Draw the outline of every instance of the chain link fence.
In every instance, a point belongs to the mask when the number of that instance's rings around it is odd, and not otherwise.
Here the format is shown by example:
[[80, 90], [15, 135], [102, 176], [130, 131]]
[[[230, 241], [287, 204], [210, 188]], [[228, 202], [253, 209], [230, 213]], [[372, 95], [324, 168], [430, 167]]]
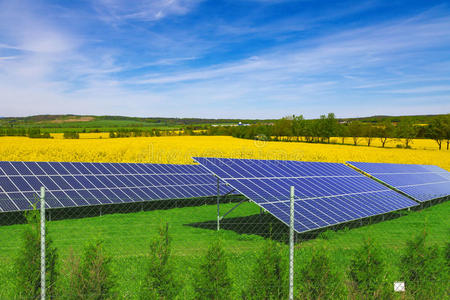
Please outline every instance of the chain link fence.
[[[153, 201], [46, 210], [46, 299], [289, 299], [289, 226], [240, 195], [234, 195]], [[448, 198], [441, 198], [414, 208], [356, 220], [317, 230], [295, 234], [293, 299], [444, 299], [449, 297], [450, 246], [449, 205]], [[0, 213], [0, 299], [38, 299], [41, 295], [40, 285], [39, 216], [32, 217], [33, 212]]]

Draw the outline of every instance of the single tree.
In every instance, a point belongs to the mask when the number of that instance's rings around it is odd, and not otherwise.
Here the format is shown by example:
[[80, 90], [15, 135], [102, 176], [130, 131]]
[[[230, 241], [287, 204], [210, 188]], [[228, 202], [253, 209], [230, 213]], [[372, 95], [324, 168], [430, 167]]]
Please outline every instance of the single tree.
[[349, 136], [349, 132], [347, 124], [339, 124], [337, 128], [337, 134], [341, 139], [341, 143], [344, 144], [345, 144], [345, 138]]
[[361, 122], [357, 121], [352, 121], [348, 127], [348, 131], [349, 135], [353, 138], [353, 141], [355, 146], [357, 145], [359, 140], [362, 136], [363, 132], [363, 127]]
[[416, 236], [413, 240], [407, 241], [407, 245], [404, 253], [401, 257], [400, 265], [401, 275], [407, 288], [407, 293], [416, 298], [417, 299], [439, 299], [447, 293], [447, 286], [443, 284], [446, 273], [445, 263], [443, 257], [441, 257], [439, 249], [435, 246], [427, 246], [426, 241], [427, 233], [424, 231]]
[[442, 146], [442, 142], [446, 139], [446, 128], [444, 119], [440, 117], [436, 117], [436, 119], [435, 117], [429, 126], [428, 125], [427, 136], [432, 139], [435, 140], [438, 145], [439, 150], [441, 150]]
[[267, 240], [264, 245], [256, 260], [256, 262], [250, 275], [249, 285], [246, 291], [243, 292], [243, 299], [285, 299], [287, 295], [287, 288], [288, 284], [287, 277], [287, 270], [286, 263], [283, 258], [282, 250], [281, 246], [272, 240]]
[[326, 137], [328, 141], [329, 144], [330, 142], [330, 138], [336, 136], [338, 133], [338, 126], [339, 124], [336, 118], [334, 113], [328, 113], [326, 120], [326, 133], [327, 131]]
[[67, 262], [68, 270], [67, 269], [68, 285], [64, 292], [64, 299], [94, 299], [98, 300], [105, 299], [109, 299], [114, 296], [112, 294], [112, 289], [114, 286], [114, 279], [111, 270], [111, 258], [105, 254], [105, 250], [101, 241], [96, 241], [98, 242], [88, 244], [84, 249], [82, 257], [76, 256], [72, 252]]
[[328, 254], [328, 250], [324, 248], [315, 248], [311, 258], [296, 277], [296, 284], [299, 288], [299, 293], [296, 298], [299, 299], [321, 299], [325, 300], [332, 299], [345, 299], [345, 290], [340, 277], [332, 265]]
[[[37, 210], [32, 210], [25, 213], [28, 224], [23, 234], [23, 245], [15, 261], [16, 285], [16, 292], [19, 298], [28, 299], [36, 299], [40, 298], [41, 290], [41, 275], [40, 270], [41, 256], [40, 245], [41, 241], [40, 222], [40, 212]], [[56, 284], [58, 276], [57, 267], [57, 261], [58, 257], [57, 250], [53, 245], [51, 237], [46, 232], [45, 239], [45, 254], [46, 276], [46, 294], [49, 299], [54, 299], [56, 296]]]
[[232, 281], [228, 273], [228, 262], [220, 240], [218, 238], [209, 248], [203, 261], [200, 266], [198, 273], [194, 279], [194, 288], [196, 296], [196, 299], [215, 299], [213, 300], [231, 299], [230, 291], [231, 292]]
[[450, 115], [447, 115], [444, 119], [444, 137], [446, 140], [446, 149], [449, 150], [450, 144]]
[[302, 136], [306, 135], [305, 134], [305, 132], [306, 122], [302, 114], [298, 116], [293, 115], [292, 122], [292, 132], [295, 137], [296, 137], [297, 141], [300, 141]]
[[172, 299], [176, 297], [179, 291], [179, 287], [173, 275], [172, 265], [170, 263], [171, 247], [170, 245], [171, 239], [168, 232], [168, 223], [164, 225], [161, 224], [158, 237], [151, 242], [149, 252], [147, 268], [141, 291], [141, 299]]
[[409, 148], [409, 147], [413, 140], [417, 135], [417, 131], [415, 126], [413, 122], [408, 120], [409, 121], [403, 121], [398, 124], [396, 130], [396, 136], [399, 138], [403, 139], [404, 141], [405, 148]]
[[378, 128], [378, 136], [382, 145], [383, 149], [388, 140], [394, 136], [394, 131], [395, 129], [392, 123], [388, 120], [386, 121], [384, 121]]
[[274, 134], [277, 140], [281, 140], [284, 137], [288, 137], [292, 136], [292, 121], [290, 117], [285, 117], [281, 119], [276, 121], [275, 120], [274, 129], [273, 127]]
[[368, 125], [364, 125], [363, 130], [362, 130], [366, 140], [368, 146], [370, 147], [372, 141], [375, 136], [376, 131], [372, 124], [366, 124]]
[[388, 298], [388, 293], [390, 286], [386, 279], [386, 268], [384, 255], [380, 247], [370, 238], [366, 238], [361, 248], [357, 250], [350, 263], [349, 278], [351, 281], [352, 288], [357, 296], [362, 299], [384, 299]]

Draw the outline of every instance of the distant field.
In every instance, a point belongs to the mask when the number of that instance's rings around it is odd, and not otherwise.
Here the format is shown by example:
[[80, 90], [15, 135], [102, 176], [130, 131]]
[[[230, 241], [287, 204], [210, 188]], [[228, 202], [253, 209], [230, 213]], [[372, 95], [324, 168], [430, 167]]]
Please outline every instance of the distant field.
[[137, 128], [143, 130], [150, 130], [154, 128], [161, 130], [176, 130], [180, 128], [179, 126], [154, 125], [153, 126], [143, 127], [136, 126], [122, 127], [86, 127], [82, 126], [78, 127], [61, 127], [57, 128], [53, 127], [45, 127], [40, 129], [42, 133], [62, 133], [70, 131], [71, 132], [82, 132], [84, 131], [88, 133], [106, 132], [115, 131], [119, 129], [132, 130]]
[[23, 127], [35, 127], [52, 129], [63, 128], [107, 128], [140, 127], [163, 127], [169, 125], [166, 123], [159, 123], [145, 122], [133, 120], [119, 120], [85, 119], [85, 121], [76, 121], [76, 119], [70, 119], [70, 121], [57, 120], [45, 122], [45, 121], [26, 124], [20, 125]]
[[450, 152], [446, 150], [437, 151], [431, 148], [434, 142], [430, 140], [415, 140], [413, 146], [419, 149], [404, 149], [396, 148], [390, 143], [388, 148], [331, 144], [320, 144], [285, 142], [266, 142], [220, 136], [170, 136], [168, 137], [149, 137], [105, 139], [85, 139], [75, 140], [53, 139], [31, 139], [23, 137], [0, 137], [0, 156], [2, 160], [73, 161], [96, 162], [136, 162], [159, 163], [193, 163], [191, 156], [204, 156], [238, 158], [275, 159], [285, 159], [311, 161], [344, 162], [349, 160], [354, 161], [428, 164], [434, 164], [450, 171]]
[[[102, 239], [109, 254], [113, 257], [114, 271], [117, 277], [121, 298], [135, 298], [139, 283], [143, 273], [143, 257], [148, 249], [149, 241], [156, 233], [161, 221], [168, 222], [173, 240], [173, 253], [177, 271], [176, 278], [184, 281], [183, 297], [190, 298], [192, 293], [191, 283], [199, 262], [199, 257], [204, 254], [208, 246], [217, 236], [215, 229], [216, 205], [206, 205], [197, 207], [190, 207], [134, 213], [107, 215], [100, 217], [49, 222], [49, 233], [58, 248], [62, 260], [66, 259], [71, 248], [78, 255], [82, 247], [91, 241]], [[371, 237], [378, 242], [387, 256], [390, 280], [398, 279], [398, 264], [399, 256], [407, 241], [426, 228], [429, 234], [428, 244], [437, 244], [442, 249], [450, 238], [450, 218], [450, 203], [446, 202], [396, 219], [362, 227], [328, 234], [326, 238], [318, 238], [297, 244], [296, 261], [296, 268], [300, 268], [316, 246], [326, 246], [339, 273], [343, 276], [354, 251], [361, 245], [364, 238]], [[245, 203], [227, 217], [228, 229], [221, 230], [220, 236], [230, 261], [230, 272], [234, 281], [233, 294], [236, 298], [247, 281], [249, 272], [253, 266], [257, 251], [262, 247], [263, 239], [258, 233], [267, 232], [267, 226], [262, 230], [263, 222], [258, 222], [259, 207], [251, 203]], [[0, 290], [0, 298], [9, 298], [12, 285], [11, 279], [12, 259], [16, 256], [21, 243], [21, 233], [25, 225], [0, 226], [0, 281], [3, 286]], [[209, 222], [209, 229], [194, 227], [194, 223], [201, 223], [205, 225]], [[234, 204], [221, 204], [223, 211], [231, 208]], [[272, 227], [275, 237], [279, 232], [275, 222]], [[287, 246], [284, 250], [287, 258]], [[239, 229], [247, 234], [239, 233]]]

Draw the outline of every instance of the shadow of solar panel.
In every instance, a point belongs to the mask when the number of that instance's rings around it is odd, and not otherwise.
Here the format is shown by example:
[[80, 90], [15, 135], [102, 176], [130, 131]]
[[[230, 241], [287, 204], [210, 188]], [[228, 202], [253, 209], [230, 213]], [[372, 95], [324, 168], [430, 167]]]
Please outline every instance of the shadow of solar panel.
[[262, 207], [285, 224], [289, 224], [290, 198], [290, 187], [294, 185], [295, 191], [295, 220], [294, 224], [295, 230], [299, 233], [335, 225], [364, 218], [383, 214], [418, 205], [414, 201], [396, 192], [343, 164], [335, 163], [264, 160], [205, 158], [196, 157], [195, 160], [256, 204]]
[[[46, 202], [47, 208], [59, 208], [107, 204], [139, 202], [157, 200], [194, 198], [213, 196], [217, 195], [217, 180], [211, 173], [199, 165], [142, 164], [138, 163], [92, 163], [70, 162], [14, 162], [0, 161], [0, 212], [22, 211], [32, 209], [34, 205], [39, 205], [38, 192], [43, 185], [46, 189]], [[222, 193], [231, 192], [231, 188], [221, 184], [220, 189]]]
[[444, 197], [450, 195], [450, 172], [447, 171], [437, 166], [433, 165], [403, 164], [381, 163], [351, 162], [347, 163], [388, 185], [404, 193], [420, 202], [423, 202]]

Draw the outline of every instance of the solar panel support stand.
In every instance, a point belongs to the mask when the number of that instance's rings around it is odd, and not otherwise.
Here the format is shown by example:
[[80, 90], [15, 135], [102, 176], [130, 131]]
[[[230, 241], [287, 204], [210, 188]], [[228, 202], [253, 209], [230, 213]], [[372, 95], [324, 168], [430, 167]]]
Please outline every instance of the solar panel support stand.
[[289, 241], [290, 239], [289, 260], [289, 300], [293, 300], [294, 299], [293, 295], [294, 287], [294, 186], [291, 186], [290, 189], [290, 234]]
[[225, 218], [225, 216], [226, 216], [239, 206], [244, 202], [248, 201], [246, 200], [248, 199], [244, 199], [242, 200], [228, 211], [222, 216], [219, 215], [219, 220], [221, 220]]
[[40, 260], [41, 266], [41, 272], [40, 276], [41, 282], [41, 300], [45, 300], [46, 296], [46, 275], [45, 252], [45, 188], [41, 186], [40, 195], [40, 220], [41, 246], [40, 244], [41, 250], [41, 256]]

